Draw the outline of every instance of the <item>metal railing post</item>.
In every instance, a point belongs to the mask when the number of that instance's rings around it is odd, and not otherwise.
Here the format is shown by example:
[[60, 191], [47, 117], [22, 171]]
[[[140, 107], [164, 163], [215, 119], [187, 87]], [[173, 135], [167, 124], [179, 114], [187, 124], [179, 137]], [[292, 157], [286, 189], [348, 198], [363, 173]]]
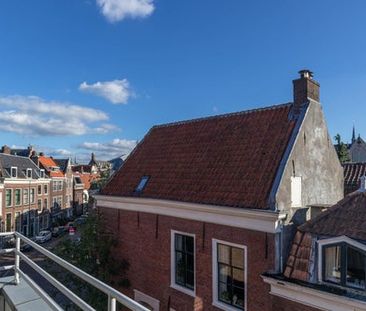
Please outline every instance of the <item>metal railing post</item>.
[[18, 236], [16, 236], [16, 243], [15, 260], [15, 264], [14, 268], [15, 272], [15, 280], [14, 280], [16, 285], [18, 285], [20, 280], [19, 275], [20, 255], [19, 257], [20, 247], [20, 237]]
[[113, 296], [108, 295], [108, 311], [116, 311], [116, 298], [111, 297]]

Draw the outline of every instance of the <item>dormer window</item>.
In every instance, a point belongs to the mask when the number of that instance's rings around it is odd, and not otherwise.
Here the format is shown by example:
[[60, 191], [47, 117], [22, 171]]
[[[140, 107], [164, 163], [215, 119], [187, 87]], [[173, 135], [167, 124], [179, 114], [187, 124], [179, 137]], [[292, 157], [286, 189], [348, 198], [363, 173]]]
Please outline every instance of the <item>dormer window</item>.
[[11, 176], [12, 178], [16, 178], [17, 176], [17, 167], [11, 167]]
[[46, 170], [42, 169], [40, 171], [40, 178], [44, 178], [45, 176], [45, 171]]
[[360, 290], [366, 290], [366, 246], [360, 243], [346, 237], [337, 238], [319, 241], [322, 257], [319, 265], [322, 269], [321, 273], [322, 281], [339, 285], [344, 287], [348, 287]]
[[32, 169], [28, 168], [27, 169], [26, 173], [27, 171], [27, 178], [32, 178]]
[[140, 181], [135, 190], [135, 192], [139, 193], [143, 191], [146, 186], [147, 183], [149, 179], [149, 176], [143, 176]]

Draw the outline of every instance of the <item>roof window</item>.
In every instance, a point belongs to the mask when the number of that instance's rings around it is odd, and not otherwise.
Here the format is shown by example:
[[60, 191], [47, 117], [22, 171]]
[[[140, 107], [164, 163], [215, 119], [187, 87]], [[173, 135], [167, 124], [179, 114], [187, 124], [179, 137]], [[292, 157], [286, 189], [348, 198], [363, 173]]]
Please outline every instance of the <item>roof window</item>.
[[11, 176], [12, 178], [16, 178], [17, 176], [17, 167], [11, 167]]
[[143, 191], [146, 186], [147, 183], [150, 177], [148, 176], [143, 176], [140, 181], [138, 185], [134, 191], [139, 193]]
[[27, 172], [26, 170], [27, 174], [27, 178], [32, 178], [32, 169], [31, 168], [27, 168]]

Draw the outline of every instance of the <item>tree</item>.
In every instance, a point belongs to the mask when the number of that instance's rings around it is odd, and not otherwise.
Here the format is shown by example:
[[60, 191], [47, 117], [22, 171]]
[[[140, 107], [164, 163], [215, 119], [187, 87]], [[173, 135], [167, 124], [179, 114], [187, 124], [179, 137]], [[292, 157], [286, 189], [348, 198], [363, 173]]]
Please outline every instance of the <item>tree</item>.
[[[78, 267], [87, 273], [112, 286], [125, 287], [130, 287], [129, 281], [125, 276], [126, 272], [129, 266], [128, 262], [124, 260], [118, 261], [112, 257], [113, 248], [117, 247], [117, 242], [111, 235], [104, 232], [103, 220], [101, 216], [98, 212], [94, 212], [94, 214], [88, 217], [87, 221], [81, 228], [80, 240], [76, 240], [66, 239], [57, 246], [55, 253], [59, 256]], [[53, 274], [77, 294], [89, 303], [97, 310], [104, 310], [107, 305], [107, 296], [102, 292], [71, 274], [57, 269], [52, 269]], [[118, 280], [115, 279], [118, 275]]]
[[342, 140], [340, 134], [338, 133], [334, 138], [336, 142], [335, 149], [336, 147], [337, 154], [339, 159], [342, 164], [350, 161], [350, 158], [347, 146]]

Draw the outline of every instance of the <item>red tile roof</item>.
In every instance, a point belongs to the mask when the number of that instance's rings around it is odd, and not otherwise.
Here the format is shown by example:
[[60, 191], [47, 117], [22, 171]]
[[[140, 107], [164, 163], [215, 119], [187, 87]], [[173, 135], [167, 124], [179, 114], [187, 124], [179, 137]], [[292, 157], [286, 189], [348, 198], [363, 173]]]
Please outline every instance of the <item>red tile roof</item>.
[[344, 235], [350, 238], [358, 240], [366, 241], [366, 192], [361, 192], [357, 191], [350, 194], [336, 204], [320, 214], [318, 216], [299, 227], [293, 242], [291, 251], [288, 259], [286, 268], [284, 273], [285, 277], [291, 278], [303, 281], [309, 281], [309, 269], [311, 265], [311, 253], [312, 237], [335, 237]]
[[143, 176], [150, 176], [146, 186], [140, 195], [142, 197], [238, 207], [266, 209], [270, 192], [276, 173], [294, 127], [296, 121], [290, 120], [289, 115], [292, 105], [286, 104], [277, 106], [169, 124], [153, 127], [128, 158], [120, 169], [102, 191], [104, 195], [125, 196], [136, 196], [135, 190]]
[[360, 177], [366, 175], [366, 163], [345, 163], [344, 165], [343, 163], [344, 173], [344, 180], [345, 194], [347, 194], [355, 191], [359, 188], [360, 184]]
[[50, 177], [64, 177], [64, 173], [62, 171], [58, 170], [53, 171], [51, 168], [54, 167], [58, 167], [57, 163], [55, 162], [53, 158], [44, 156], [39, 156], [38, 159], [39, 162], [45, 170], [49, 173]]

